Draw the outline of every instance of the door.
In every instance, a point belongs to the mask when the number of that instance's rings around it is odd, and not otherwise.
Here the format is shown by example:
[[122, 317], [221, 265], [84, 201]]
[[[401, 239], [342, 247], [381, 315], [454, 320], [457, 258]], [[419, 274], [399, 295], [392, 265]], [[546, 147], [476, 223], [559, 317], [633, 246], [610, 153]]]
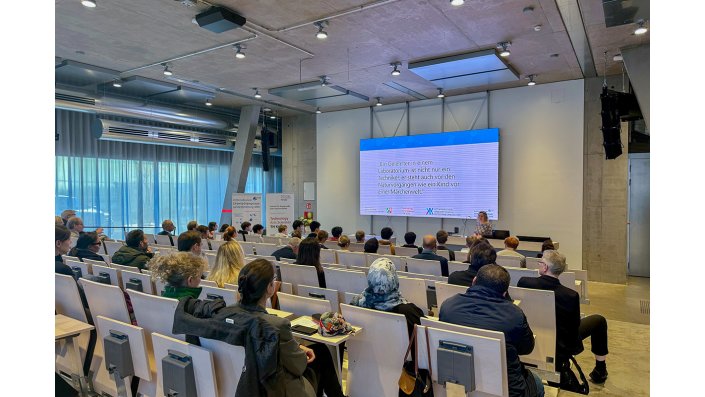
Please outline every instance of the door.
[[650, 153], [634, 153], [629, 155], [629, 216], [628, 239], [629, 248], [628, 267], [628, 276], [650, 277]]

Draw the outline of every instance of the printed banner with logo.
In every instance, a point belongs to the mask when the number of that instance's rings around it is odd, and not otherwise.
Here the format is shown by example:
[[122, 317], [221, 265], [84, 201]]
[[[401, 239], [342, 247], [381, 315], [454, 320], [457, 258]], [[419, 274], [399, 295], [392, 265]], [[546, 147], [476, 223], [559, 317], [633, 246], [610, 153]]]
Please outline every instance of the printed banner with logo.
[[294, 194], [278, 193], [273, 193], [266, 196], [266, 221], [267, 235], [271, 236], [277, 233], [277, 229], [279, 225], [284, 224], [288, 226], [290, 232], [293, 221], [295, 220], [294, 215], [295, 210], [294, 205]]
[[247, 221], [254, 225], [260, 223], [262, 219], [262, 193], [232, 193], [232, 224], [238, 231], [240, 228], [240, 223]]

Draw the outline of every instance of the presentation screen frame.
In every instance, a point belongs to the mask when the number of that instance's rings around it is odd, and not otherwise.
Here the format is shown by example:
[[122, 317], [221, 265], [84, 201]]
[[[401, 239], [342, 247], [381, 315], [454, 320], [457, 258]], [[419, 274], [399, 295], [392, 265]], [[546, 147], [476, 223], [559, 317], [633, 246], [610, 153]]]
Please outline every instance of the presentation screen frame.
[[[456, 131], [383, 138], [360, 139], [360, 172], [360, 215], [395, 216], [429, 218], [474, 219], [479, 211], [487, 211], [489, 220], [498, 220], [499, 214], [499, 128]], [[462, 186], [472, 197], [458, 195], [453, 185]], [[424, 196], [430, 188], [438, 191]], [[446, 154], [446, 148], [456, 152]], [[393, 197], [386, 201], [384, 195]], [[480, 183], [476, 183], [477, 178], [482, 178]], [[420, 199], [413, 198], [416, 193]], [[380, 150], [385, 152], [382, 158]]]

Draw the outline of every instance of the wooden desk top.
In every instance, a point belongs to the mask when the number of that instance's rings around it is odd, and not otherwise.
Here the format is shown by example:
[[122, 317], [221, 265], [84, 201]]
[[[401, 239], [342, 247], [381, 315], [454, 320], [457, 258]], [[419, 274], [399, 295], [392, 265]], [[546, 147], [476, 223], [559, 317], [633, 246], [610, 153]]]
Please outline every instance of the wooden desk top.
[[55, 340], [63, 339], [69, 336], [80, 334], [80, 333], [92, 330], [95, 328], [94, 326], [74, 319], [60, 314], [56, 314], [55, 317]]
[[266, 311], [270, 314], [274, 315], [281, 318], [289, 318], [293, 316], [295, 314], [288, 312], [279, 310], [271, 308], [266, 308]]
[[[296, 337], [315, 342], [319, 342], [328, 345], [339, 345], [355, 335], [351, 334], [332, 336], [324, 336], [318, 333], [307, 335], [295, 332], [292, 329], [292, 334]], [[313, 328], [318, 328], [318, 324], [309, 316], [301, 316], [291, 321], [291, 326], [300, 325]], [[360, 327], [352, 326], [356, 334], [362, 332], [363, 329]]]

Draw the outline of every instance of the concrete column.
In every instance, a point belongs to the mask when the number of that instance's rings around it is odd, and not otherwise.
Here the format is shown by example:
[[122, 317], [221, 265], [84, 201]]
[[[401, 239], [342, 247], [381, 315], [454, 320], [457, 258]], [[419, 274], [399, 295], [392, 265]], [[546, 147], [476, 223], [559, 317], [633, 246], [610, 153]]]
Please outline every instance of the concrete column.
[[236, 139], [235, 148], [232, 159], [225, 196], [223, 204], [220, 224], [226, 223], [230, 224], [232, 220], [231, 212], [225, 212], [228, 210], [232, 211], [232, 192], [243, 193], [245, 188], [251, 157], [256, 135], [260, 109], [259, 105], [244, 106], [241, 111]]
[[[313, 211], [314, 218], [318, 218], [316, 201], [311, 201], [312, 209], [306, 210], [304, 196], [304, 182], [316, 182], [316, 193], [318, 189], [316, 165], [317, 164], [316, 155], [317, 146], [316, 137], [316, 115], [303, 114], [303, 115], [284, 117], [282, 125], [283, 130], [282, 141], [282, 174], [283, 180], [282, 193], [293, 193], [295, 197], [295, 215], [298, 219], [306, 211]], [[340, 172], [345, 172], [346, 167], [342, 167]]]
[[[621, 138], [623, 146], [623, 154], [615, 160], [606, 160], [603, 145], [600, 96], [603, 78], [585, 78], [584, 148], [583, 231], [583, 268], [588, 271], [589, 280], [595, 281], [625, 284], [627, 276], [627, 229], [628, 183], [628, 140], [626, 123], [623, 123]], [[613, 76], [608, 79], [608, 87], [621, 90], [621, 76]]]

